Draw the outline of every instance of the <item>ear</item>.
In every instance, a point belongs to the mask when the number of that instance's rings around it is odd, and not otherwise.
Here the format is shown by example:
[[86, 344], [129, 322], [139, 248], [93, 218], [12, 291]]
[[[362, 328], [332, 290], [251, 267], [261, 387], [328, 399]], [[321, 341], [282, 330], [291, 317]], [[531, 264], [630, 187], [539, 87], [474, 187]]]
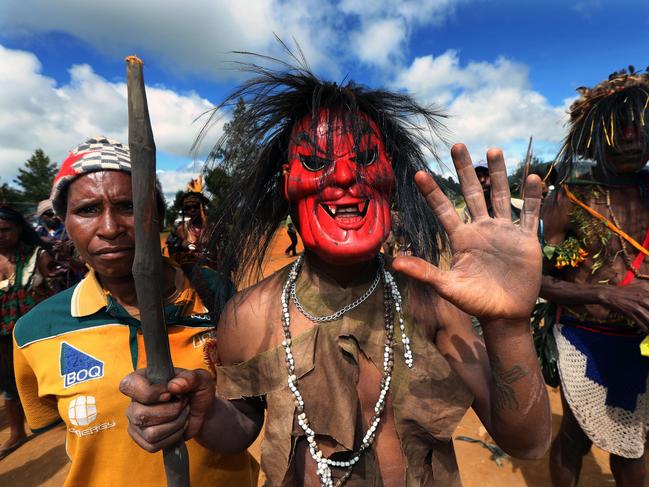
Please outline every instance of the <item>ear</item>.
[[288, 191], [289, 169], [289, 165], [290, 164], [286, 163], [282, 165], [282, 174], [284, 181], [284, 196], [287, 201], [289, 201]]

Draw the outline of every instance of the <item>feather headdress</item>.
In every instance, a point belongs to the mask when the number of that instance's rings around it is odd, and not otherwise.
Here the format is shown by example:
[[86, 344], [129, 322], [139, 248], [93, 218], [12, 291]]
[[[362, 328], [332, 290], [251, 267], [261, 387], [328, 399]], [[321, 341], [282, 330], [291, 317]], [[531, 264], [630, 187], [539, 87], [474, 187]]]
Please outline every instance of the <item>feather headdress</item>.
[[561, 174], [564, 178], [570, 175], [573, 163], [580, 159], [597, 161], [606, 169], [606, 151], [617, 147], [620, 140], [623, 128], [630, 124], [639, 127], [644, 137], [644, 143], [649, 147], [649, 71], [636, 71], [632, 65], [627, 68], [613, 73], [608, 78], [591, 88], [579, 87], [580, 96], [570, 107], [569, 131], [557, 158]]

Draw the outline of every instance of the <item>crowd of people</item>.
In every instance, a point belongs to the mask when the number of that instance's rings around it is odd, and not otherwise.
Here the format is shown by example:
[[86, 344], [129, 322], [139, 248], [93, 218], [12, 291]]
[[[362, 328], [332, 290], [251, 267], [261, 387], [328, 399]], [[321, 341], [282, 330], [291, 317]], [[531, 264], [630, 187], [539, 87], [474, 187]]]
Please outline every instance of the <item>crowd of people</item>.
[[[200, 178], [191, 182], [182, 200], [181, 215], [167, 240], [161, 283], [165, 320], [176, 376], [167, 384], [150, 384], [144, 371], [146, 360], [132, 266], [135, 246], [129, 147], [105, 137], [90, 138], [73, 149], [54, 179], [50, 199], [38, 204], [36, 230], [11, 207], [0, 206], [0, 377], [11, 434], [0, 455], [7, 455], [25, 441], [24, 417], [34, 433], [65, 422], [67, 451], [72, 463], [66, 485], [127, 485], [135, 471], [140, 485], [163, 485], [165, 471], [159, 450], [187, 440], [192, 485], [257, 486], [260, 472], [271, 486], [460, 486], [452, 439], [455, 428], [471, 406], [495, 442], [511, 456], [537, 460], [549, 450], [552, 485], [577, 486], [583, 457], [593, 444], [610, 453], [611, 470], [618, 486], [643, 486], [645, 479], [644, 453], [649, 427], [649, 357], [640, 352], [649, 331], [649, 172], [644, 169], [649, 157], [649, 74], [630, 68], [581, 93], [570, 109], [569, 131], [552, 170], [552, 190], [548, 192], [547, 174], [527, 176], [518, 199], [511, 197], [502, 151], [491, 148], [484, 162], [473, 163], [466, 147], [458, 143], [450, 149], [465, 203], [457, 209], [428, 171], [424, 148], [436, 155], [434, 141], [442, 116], [404, 94], [321, 81], [304, 66], [285, 71], [249, 66], [256, 74], [223, 103], [245, 99], [244, 123], [261, 146], [238, 166], [225, 168], [236, 175], [227, 196], [211, 214], [229, 217], [209, 219]], [[544, 323], [555, 360], [541, 368], [529, 318], [538, 301], [548, 302]], [[284, 228], [292, 244], [284, 252], [296, 259], [270, 277], [260, 275], [278, 228]], [[557, 369], [563, 405], [562, 424], [553, 442], [545, 366]], [[246, 451], [264, 429], [260, 464]], [[156, 195], [159, 223], [164, 221], [165, 205], [159, 184]], [[411, 130], [413, 117], [425, 123], [432, 133]], [[242, 289], [256, 271], [259, 282]], [[305, 252], [296, 254], [299, 233]]]

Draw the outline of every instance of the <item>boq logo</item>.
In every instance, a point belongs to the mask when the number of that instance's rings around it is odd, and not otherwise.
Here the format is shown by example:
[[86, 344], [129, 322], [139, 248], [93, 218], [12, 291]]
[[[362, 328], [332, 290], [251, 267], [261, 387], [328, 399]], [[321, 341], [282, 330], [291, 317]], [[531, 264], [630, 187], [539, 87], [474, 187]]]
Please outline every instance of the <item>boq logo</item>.
[[94, 379], [98, 379], [104, 376], [104, 363], [100, 360], [88, 354], [81, 351], [65, 342], [62, 342], [60, 352], [60, 373], [64, 380], [64, 386], [65, 388]]

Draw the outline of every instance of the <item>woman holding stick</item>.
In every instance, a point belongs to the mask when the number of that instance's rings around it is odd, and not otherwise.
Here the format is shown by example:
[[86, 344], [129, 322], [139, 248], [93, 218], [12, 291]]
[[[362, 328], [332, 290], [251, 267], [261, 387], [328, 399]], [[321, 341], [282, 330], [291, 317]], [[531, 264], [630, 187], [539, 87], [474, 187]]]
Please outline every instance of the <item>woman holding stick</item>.
[[[29, 425], [34, 430], [42, 430], [63, 420], [67, 430], [67, 451], [73, 463], [65, 485], [127, 485], [134, 480], [140, 485], [165, 485], [162, 455], [149, 455], [130, 441], [125, 411], [130, 401], [118, 392], [119, 381], [127, 374], [145, 363], [139, 311], [132, 270], [134, 255], [134, 230], [129, 148], [113, 140], [97, 137], [80, 144], [64, 162], [54, 182], [51, 198], [56, 212], [63, 218], [71, 239], [91, 270], [78, 285], [43, 302], [17, 323], [14, 335], [16, 375], [19, 391]], [[164, 310], [173, 361], [180, 368], [206, 367], [203, 357], [203, 346], [213, 335], [213, 321], [195, 289], [179, 268], [165, 261], [161, 286], [164, 298]], [[258, 466], [247, 452], [231, 455], [215, 454], [192, 441], [188, 441], [192, 485], [219, 485], [256, 486]], [[212, 294], [231, 295], [234, 291], [230, 283], [213, 271], [203, 269], [201, 278]], [[158, 187], [159, 222], [164, 219], [164, 203]], [[180, 421], [188, 421], [187, 414]]]

